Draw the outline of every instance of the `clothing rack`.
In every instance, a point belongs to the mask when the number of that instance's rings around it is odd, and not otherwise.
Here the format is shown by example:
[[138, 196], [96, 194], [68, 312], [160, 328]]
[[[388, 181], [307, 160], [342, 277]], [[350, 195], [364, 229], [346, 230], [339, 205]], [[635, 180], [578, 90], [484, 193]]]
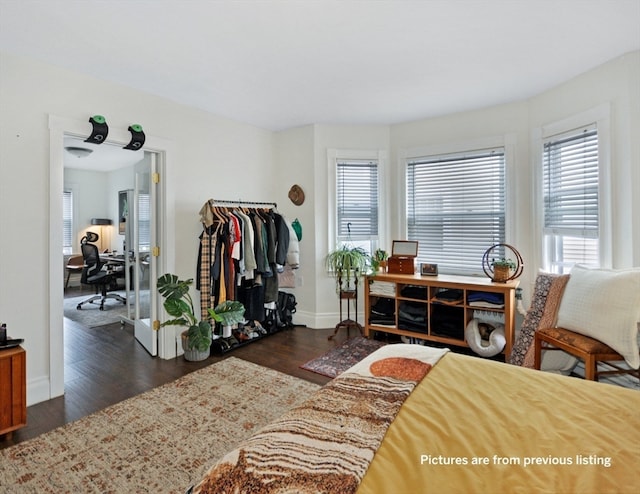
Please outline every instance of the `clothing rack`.
[[250, 323], [235, 330], [232, 335], [218, 338], [216, 352], [224, 352], [282, 329], [276, 312], [279, 293], [278, 275], [282, 272], [287, 261], [291, 228], [277, 211], [277, 204], [273, 202], [209, 199], [202, 207], [199, 214], [203, 227], [198, 254], [198, 272], [196, 288], [200, 291], [200, 306], [202, 319], [207, 318], [209, 309], [227, 300], [241, 301], [245, 308], [244, 318]]
[[239, 205], [244, 205], [265, 206], [272, 206], [277, 209], [277, 204], [274, 202], [261, 202], [253, 201], [231, 200], [209, 199], [209, 204], [214, 205], [222, 205], [226, 204]]

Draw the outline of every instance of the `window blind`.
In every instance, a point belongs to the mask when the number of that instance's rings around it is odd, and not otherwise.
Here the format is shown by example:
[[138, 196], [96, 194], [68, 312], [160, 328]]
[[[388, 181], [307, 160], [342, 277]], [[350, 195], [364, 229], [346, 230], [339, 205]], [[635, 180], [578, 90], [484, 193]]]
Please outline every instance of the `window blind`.
[[72, 191], [66, 189], [63, 193], [63, 254], [69, 254], [73, 253], [73, 200]]
[[482, 273], [482, 258], [485, 251], [495, 243], [505, 243], [505, 160], [503, 147], [464, 153], [418, 158], [407, 162], [407, 222], [408, 238], [419, 242], [418, 260], [422, 262], [438, 263], [440, 272], [467, 274]]
[[151, 224], [150, 195], [146, 194], [140, 193], [138, 199], [138, 243], [141, 251], [146, 251], [150, 249], [150, 228]]
[[370, 160], [339, 160], [337, 164], [336, 174], [337, 186], [336, 194], [337, 200], [337, 237], [341, 240], [369, 240], [378, 238], [378, 218], [379, 214], [378, 195], [378, 163]]
[[597, 131], [595, 125], [550, 138], [544, 142], [543, 167], [544, 211], [544, 234], [568, 235], [577, 237], [598, 238], [599, 207], [598, 202], [598, 142]]

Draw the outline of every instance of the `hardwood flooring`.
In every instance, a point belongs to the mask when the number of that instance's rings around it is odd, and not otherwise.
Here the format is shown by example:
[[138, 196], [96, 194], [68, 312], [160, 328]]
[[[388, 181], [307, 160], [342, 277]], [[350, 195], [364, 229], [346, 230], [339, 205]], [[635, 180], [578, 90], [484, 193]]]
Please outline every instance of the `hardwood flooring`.
[[346, 339], [346, 334], [343, 330], [331, 342], [327, 339], [334, 329], [312, 329], [301, 327], [282, 331], [250, 344], [236, 349], [222, 356], [213, 356], [202, 362], [188, 362], [182, 357], [170, 360], [151, 357], [134, 338], [132, 326], [117, 323], [93, 328], [86, 328], [65, 318], [65, 395], [60, 397], [30, 406], [27, 411], [27, 426], [0, 440], [0, 449], [21, 442], [163, 384], [208, 365], [233, 356], [319, 384], [324, 384], [331, 379], [299, 368], [299, 366], [338, 345]]

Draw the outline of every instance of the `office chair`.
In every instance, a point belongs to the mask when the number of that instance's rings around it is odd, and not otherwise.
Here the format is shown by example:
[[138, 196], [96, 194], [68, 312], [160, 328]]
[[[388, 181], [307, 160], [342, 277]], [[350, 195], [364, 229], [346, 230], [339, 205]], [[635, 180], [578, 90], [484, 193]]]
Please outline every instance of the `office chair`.
[[105, 263], [100, 259], [98, 247], [93, 243], [99, 239], [99, 235], [93, 232], [88, 232], [81, 240], [81, 248], [84, 264], [81, 276], [81, 283], [95, 286], [101, 290], [101, 293], [81, 302], [77, 306], [77, 310], [81, 310], [82, 306], [87, 303], [92, 303], [97, 300], [100, 300], [100, 310], [104, 310], [104, 303], [107, 298], [112, 298], [126, 304], [126, 299], [118, 294], [112, 293], [107, 293], [107, 286], [114, 282], [114, 277], [110, 272], [102, 269]]

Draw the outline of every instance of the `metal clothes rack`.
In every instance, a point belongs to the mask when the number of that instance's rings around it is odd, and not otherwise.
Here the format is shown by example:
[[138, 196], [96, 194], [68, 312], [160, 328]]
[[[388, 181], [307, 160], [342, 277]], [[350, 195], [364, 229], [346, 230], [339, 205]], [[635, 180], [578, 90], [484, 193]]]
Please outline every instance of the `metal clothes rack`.
[[243, 205], [264, 206], [273, 206], [276, 210], [278, 205], [274, 202], [263, 202], [253, 201], [231, 200], [209, 199], [208, 203], [211, 205], [216, 205], [220, 206], [229, 205]]

